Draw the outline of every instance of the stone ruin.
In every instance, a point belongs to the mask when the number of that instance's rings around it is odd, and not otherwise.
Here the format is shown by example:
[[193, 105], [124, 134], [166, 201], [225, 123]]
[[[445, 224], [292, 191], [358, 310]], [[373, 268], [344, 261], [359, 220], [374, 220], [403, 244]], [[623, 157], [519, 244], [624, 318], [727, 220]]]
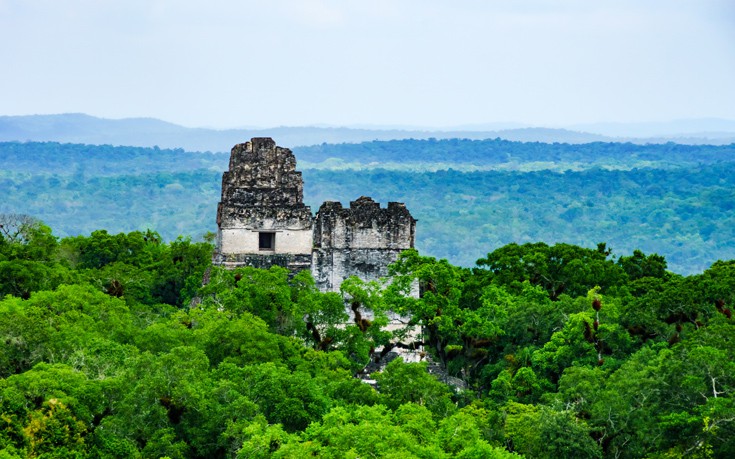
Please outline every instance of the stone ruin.
[[390, 202], [385, 209], [368, 197], [361, 197], [345, 208], [339, 202], [329, 201], [322, 204], [314, 218], [310, 208], [303, 203], [303, 180], [300, 172], [295, 170], [296, 160], [291, 150], [277, 146], [271, 138], [254, 138], [249, 142], [232, 147], [228, 172], [224, 172], [222, 180], [222, 198], [217, 210], [218, 242], [214, 257], [215, 264], [227, 267], [249, 266], [265, 268], [275, 265], [287, 268], [293, 273], [309, 268], [320, 291], [338, 291], [343, 280], [354, 275], [365, 281], [377, 280], [388, 275], [387, 266], [396, 259], [401, 251], [414, 247], [416, 222], [403, 203]]

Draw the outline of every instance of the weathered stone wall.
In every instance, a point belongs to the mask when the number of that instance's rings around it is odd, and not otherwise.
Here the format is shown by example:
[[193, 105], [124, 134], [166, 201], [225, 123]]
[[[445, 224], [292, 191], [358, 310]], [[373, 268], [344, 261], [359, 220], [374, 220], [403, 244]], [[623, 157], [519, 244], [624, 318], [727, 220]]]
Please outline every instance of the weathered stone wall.
[[338, 202], [325, 202], [320, 208], [316, 217], [314, 232], [314, 248], [312, 266], [312, 273], [320, 289], [324, 291], [338, 291], [342, 281], [353, 275], [367, 281], [377, 280], [388, 275], [387, 266], [396, 260], [401, 251], [414, 247], [416, 221], [402, 203], [390, 202], [387, 208], [383, 208], [369, 197], [362, 197], [350, 203], [350, 208], [346, 209]]
[[[275, 248], [271, 251], [275, 254], [303, 254], [311, 252], [313, 241], [313, 233], [311, 228], [305, 229], [279, 229], [274, 225], [264, 225], [263, 230], [273, 231], [275, 235]], [[263, 252], [259, 248], [259, 231], [249, 228], [225, 228], [220, 230], [220, 251], [223, 253], [259, 253]]]
[[312, 274], [320, 291], [338, 291], [342, 282], [350, 276], [356, 276], [361, 279], [367, 281], [377, 280], [388, 275], [387, 266], [396, 260], [402, 250], [380, 249], [315, 249], [312, 256]]
[[244, 266], [248, 266], [261, 269], [267, 269], [273, 266], [280, 266], [288, 269], [293, 273], [310, 269], [312, 261], [312, 256], [304, 254], [226, 254], [220, 253], [215, 255], [215, 263], [226, 268], [234, 268]]
[[[217, 210], [218, 236], [218, 245], [215, 257], [215, 262], [231, 266], [245, 265], [258, 266], [293, 264], [292, 269], [303, 268], [303, 262], [296, 261], [299, 255], [310, 258], [313, 244], [313, 218], [310, 207], [303, 205], [303, 180], [300, 172], [295, 170], [296, 162], [294, 155], [289, 149], [276, 146], [271, 138], [254, 138], [249, 142], [236, 145], [231, 150], [229, 170], [224, 172], [222, 180], [222, 197]], [[271, 232], [275, 234], [275, 243], [272, 248], [264, 249], [259, 246], [259, 232]], [[279, 255], [293, 255], [285, 258]], [[253, 256], [245, 258], [246, 253]]]
[[[274, 265], [284, 266], [295, 272], [302, 269], [310, 269], [321, 291], [338, 291], [343, 280], [353, 275], [367, 281], [376, 280], [387, 275], [387, 266], [397, 258], [401, 251], [414, 247], [416, 221], [402, 203], [391, 202], [385, 209], [369, 197], [361, 197], [345, 208], [338, 202], [325, 202], [314, 219], [309, 208], [303, 204], [303, 180], [300, 172], [296, 171], [296, 160], [290, 149], [278, 147], [271, 138], [254, 138], [249, 142], [235, 145], [231, 152], [229, 170], [222, 175], [222, 198], [217, 211], [218, 244], [214, 262], [229, 267], [245, 266], [267, 267]], [[260, 233], [273, 233], [274, 245], [265, 249], [260, 242]]]
[[357, 248], [393, 249], [404, 250], [414, 246], [416, 220], [411, 215], [403, 203], [390, 202], [387, 208], [381, 208], [380, 204], [364, 196], [350, 203], [350, 208], [346, 209], [339, 202], [329, 201], [322, 204], [317, 214], [314, 233], [314, 239], [315, 247], [320, 248], [346, 249]]

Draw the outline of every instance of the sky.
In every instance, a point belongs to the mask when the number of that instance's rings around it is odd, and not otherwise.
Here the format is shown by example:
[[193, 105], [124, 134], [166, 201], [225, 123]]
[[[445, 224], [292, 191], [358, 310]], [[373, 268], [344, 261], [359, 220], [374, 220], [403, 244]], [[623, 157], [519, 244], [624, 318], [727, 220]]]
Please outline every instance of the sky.
[[432, 127], [441, 128], [513, 122], [528, 125], [557, 127], [582, 123], [656, 121], [709, 117], [735, 119], [735, 0], [269, 0], [258, 1], [192, 0], [0, 0], [0, 115], [83, 113], [106, 118], [153, 117], [186, 126], [224, 128], [311, 125]]

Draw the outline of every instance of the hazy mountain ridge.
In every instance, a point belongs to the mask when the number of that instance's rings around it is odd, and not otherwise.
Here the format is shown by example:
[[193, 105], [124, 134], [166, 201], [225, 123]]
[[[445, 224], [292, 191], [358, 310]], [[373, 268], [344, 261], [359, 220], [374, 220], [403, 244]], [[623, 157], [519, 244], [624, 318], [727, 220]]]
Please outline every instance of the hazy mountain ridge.
[[735, 137], [735, 120], [716, 118], [700, 118], [698, 119], [684, 119], [661, 122], [642, 122], [592, 123], [576, 124], [568, 127], [569, 129], [595, 133], [608, 136], [619, 137], [655, 138], [666, 137], [710, 137], [714, 138], [725, 137]]
[[666, 143], [671, 141], [687, 144], [708, 144], [719, 145], [735, 143], [735, 129], [721, 130], [728, 126], [726, 120], [717, 125], [718, 131], [680, 132], [674, 135], [649, 138], [617, 137], [557, 128], [530, 127], [496, 130], [416, 130], [331, 127], [276, 127], [264, 129], [224, 129], [190, 128], [152, 118], [105, 119], [83, 114], [60, 114], [52, 115], [0, 116], [0, 141], [51, 141], [102, 145], [106, 144], [143, 147], [180, 148], [190, 151], [225, 152], [233, 145], [253, 137], [273, 137], [282, 145], [291, 147], [317, 145], [324, 143], [357, 143], [376, 140], [427, 139], [442, 139], [457, 138], [478, 140], [499, 138], [512, 141], [574, 144], [596, 142]]

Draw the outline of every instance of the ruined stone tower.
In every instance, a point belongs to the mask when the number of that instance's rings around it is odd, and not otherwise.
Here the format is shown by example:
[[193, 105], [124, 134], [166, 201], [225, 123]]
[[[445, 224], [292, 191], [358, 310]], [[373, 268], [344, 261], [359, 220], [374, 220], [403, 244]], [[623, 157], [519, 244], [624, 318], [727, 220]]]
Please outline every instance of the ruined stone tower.
[[312, 268], [312, 273], [317, 283], [324, 291], [337, 291], [342, 281], [348, 277], [354, 275], [364, 280], [375, 280], [388, 275], [387, 266], [398, 258], [399, 253], [414, 246], [416, 221], [411, 215], [403, 203], [390, 202], [387, 208], [381, 208], [380, 204], [364, 196], [350, 203], [350, 207], [346, 209], [338, 202], [329, 201], [322, 204], [317, 214], [314, 232], [314, 246]]
[[310, 208], [303, 204], [303, 180], [300, 172], [295, 170], [296, 160], [291, 151], [277, 146], [271, 138], [254, 138], [249, 142], [232, 147], [228, 172], [223, 172], [222, 185], [222, 199], [218, 206], [217, 218], [218, 228], [218, 245], [214, 262], [228, 267], [247, 266], [266, 268], [275, 264], [297, 271], [303, 269], [310, 269], [313, 240], [313, 219]]
[[265, 268], [276, 265], [285, 267], [294, 272], [309, 268], [321, 291], [338, 291], [343, 280], [352, 275], [368, 281], [387, 276], [387, 266], [396, 259], [401, 251], [414, 247], [416, 222], [403, 203], [390, 202], [385, 209], [368, 197], [361, 197], [345, 208], [338, 202], [329, 201], [322, 204], [315, 219], [309, 207], [303, 204], [303, 180], [300, 172], [295, 170], [296, 160], [290, 149], [278, 147], [271, 138], [254, 138], [249, 142], [236, 145], [231, 152], [229, 170], [223, 174], [222, 197], [217, 213], [218, 243], [213, 262], [227, 267], [250, 266]]

